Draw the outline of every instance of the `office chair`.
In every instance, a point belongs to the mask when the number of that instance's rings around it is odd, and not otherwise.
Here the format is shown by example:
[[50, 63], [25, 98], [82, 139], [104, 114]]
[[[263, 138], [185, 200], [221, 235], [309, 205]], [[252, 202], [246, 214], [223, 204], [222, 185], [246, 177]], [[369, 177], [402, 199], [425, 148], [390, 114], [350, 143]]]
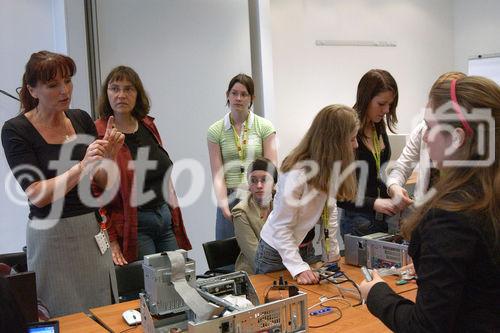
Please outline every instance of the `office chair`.
[[38, 307], [36, 287], [36, 281], [35, 272], [24, 272], [6, 276], [10, 288], [22, 312], [24, 317], [27, 322], [33, 322], [38, 321]]
[[240, 252], [240, 249], [235, 236], [227, 239], [207, 242], [202, 244], [205, 254], [209, 269], [205, 274], [226, 274], [231, 272], [234, 270], [229, 270], [226, 266], [234, 265], [238, 256]]
[[123, 302], [132, 300], [139, 299], [139, 293], [144, 290], [144, 275], [142, 265], [143, 261], [141, 259], [140, 261], [136, 261], [123, 266], [115, 266], [115, 270], [117, 281], [117, 285], [119, 298], [119, 302]]

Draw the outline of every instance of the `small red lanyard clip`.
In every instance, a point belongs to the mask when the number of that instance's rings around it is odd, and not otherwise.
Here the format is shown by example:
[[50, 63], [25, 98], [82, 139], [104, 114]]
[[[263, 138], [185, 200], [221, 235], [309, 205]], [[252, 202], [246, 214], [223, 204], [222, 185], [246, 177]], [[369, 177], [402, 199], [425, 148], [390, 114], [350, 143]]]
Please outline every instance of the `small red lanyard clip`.
[[101, 217], [99, 222], [101, 230], [103, 230], [103, 231], [107, 229], [106, 226], [107, 219], [106, 214], [106, 210], [104, 208], [100, 208], [99, 211], [99, 213], [100, 217]]

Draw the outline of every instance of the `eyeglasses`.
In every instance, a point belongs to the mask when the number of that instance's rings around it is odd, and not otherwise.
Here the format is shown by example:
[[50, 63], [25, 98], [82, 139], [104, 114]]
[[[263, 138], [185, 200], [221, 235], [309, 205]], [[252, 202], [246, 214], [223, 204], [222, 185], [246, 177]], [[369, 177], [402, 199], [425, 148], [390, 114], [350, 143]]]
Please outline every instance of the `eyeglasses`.
[[132, 86], [126, 86], [122, 88], [120, 86], [116, 85], [110, 85], [112, 86], [108, 86], [108, 91], [114, 94], [118, 94], [121, 92], [122, 92], [126, 95], [130, 95], [137, 92], [135, 88]]

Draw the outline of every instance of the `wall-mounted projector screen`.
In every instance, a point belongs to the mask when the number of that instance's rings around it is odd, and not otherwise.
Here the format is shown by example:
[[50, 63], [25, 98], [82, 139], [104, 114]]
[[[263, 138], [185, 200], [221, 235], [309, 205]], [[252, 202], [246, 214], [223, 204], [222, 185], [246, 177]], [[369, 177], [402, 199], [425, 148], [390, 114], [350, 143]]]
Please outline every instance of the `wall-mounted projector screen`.
[[470, 58], [468, 62], [468, 75], [477, 75], [486, 77], [491, 79], [500, 85], [500, 53], [495, 54], [479, 56], [474, 58]]

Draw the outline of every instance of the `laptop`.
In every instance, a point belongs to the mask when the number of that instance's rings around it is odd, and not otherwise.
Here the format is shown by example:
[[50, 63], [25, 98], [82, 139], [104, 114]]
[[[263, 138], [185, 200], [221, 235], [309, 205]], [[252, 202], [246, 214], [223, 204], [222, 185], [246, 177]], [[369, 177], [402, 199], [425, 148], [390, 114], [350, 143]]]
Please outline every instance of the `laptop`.
[[49, 321], [45, 322], [37, 322], [29, 323], [28, 326], [28, 333], [59, 333], [59, 322], [57, 321]]
[[388, 134], [388, 137], [391, 148], [391, 160], [397, 160], [400, 156], [406, 144], [407, 134]]

